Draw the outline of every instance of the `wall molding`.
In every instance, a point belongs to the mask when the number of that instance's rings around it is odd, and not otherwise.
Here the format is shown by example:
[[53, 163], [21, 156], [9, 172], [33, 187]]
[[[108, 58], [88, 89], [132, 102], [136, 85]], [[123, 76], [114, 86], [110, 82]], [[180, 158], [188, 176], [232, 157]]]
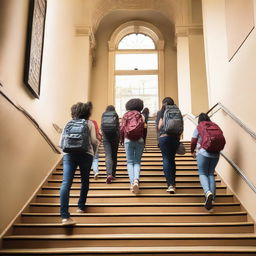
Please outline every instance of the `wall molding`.
[[175, 34], [176, 38], [179, 37], [185, 37], [191, 35], [198, 35], [196, 34], [202, 35], [203, 33], [203, 26], [201, 25], [176, 25], [175, 28]]
[[96, 44], [96, 42], [94, 34], [91, 27], [90, 26], [80, 25], [75, 25], [75, 33], [76, 37], [87, 37], [85, 36], [89, 37], [90, 44], [90, 48], [92, 49], [95, 48]]

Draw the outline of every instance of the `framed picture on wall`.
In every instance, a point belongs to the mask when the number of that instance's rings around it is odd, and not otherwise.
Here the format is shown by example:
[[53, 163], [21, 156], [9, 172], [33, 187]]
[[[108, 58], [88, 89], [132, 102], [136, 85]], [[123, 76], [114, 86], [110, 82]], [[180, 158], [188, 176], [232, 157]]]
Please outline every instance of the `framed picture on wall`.
[[46, 13], [47, 0], [29, 0], [29, 12], [28, 23], [27, 40], [25, 62], [24, 82], [25, 84], [36, 98], [39, 98], [40, 92], [41, 74], [43, 54], [44, 36], [45, 23]]

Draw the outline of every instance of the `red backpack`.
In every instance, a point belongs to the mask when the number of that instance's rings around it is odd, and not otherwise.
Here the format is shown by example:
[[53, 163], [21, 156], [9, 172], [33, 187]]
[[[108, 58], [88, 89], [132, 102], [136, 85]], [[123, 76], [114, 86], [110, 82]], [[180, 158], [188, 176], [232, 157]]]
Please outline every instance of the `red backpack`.
[[143, 138], [144, 126], [144, 122], [141, 113], [135, 110], [131, 111], [129, 111], [125, 113], [122, 119], [121, 127], [121, 131], [123, 132], [125, 137], [131, 140], [138, 140], [141, 138]]
[[226, 143], [226, 142], [225, 138], [221, 129], [218, 125], [213, 122], [209, 121], [201, 121], [197, 127], [199, 134], [201, 138], [201, 148], [204, 148], [206, 151], [214, 153], [219, 152], [223, 149]]

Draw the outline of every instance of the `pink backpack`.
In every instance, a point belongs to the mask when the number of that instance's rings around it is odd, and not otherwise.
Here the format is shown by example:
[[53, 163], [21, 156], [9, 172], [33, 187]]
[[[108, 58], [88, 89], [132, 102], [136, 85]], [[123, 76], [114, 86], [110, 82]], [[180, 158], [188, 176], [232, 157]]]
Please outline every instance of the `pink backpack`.
[[126, 138], [135, 141], [133, 140], [138, 140], [141, 138], [143, 138], [144, 126], [144, 122], [141, 113], [135, 110], [131, 111], [129, 111], [125, 113], [122, 119], [121, 128], [121, 130]]
[[197, 127], [199, 134], [201, 138], [201, 148], [204, 148], [206, 151], [214, 153], [219, 152], [223, 149], [226, 143], [226, 142], [225, 138], [221, 129], [218, 125], [213, 122], [209, 121], [201, 121]]

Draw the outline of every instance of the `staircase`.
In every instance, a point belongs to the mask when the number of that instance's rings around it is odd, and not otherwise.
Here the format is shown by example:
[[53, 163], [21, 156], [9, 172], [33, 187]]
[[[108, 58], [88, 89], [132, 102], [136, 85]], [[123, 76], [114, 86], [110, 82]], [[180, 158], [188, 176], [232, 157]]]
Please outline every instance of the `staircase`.
[[[154, 123], [149, 126], [147, 144], [142, 159], [142, 167], [140, 183], [140, 192], [137, 196], [131, 193], [126, 167], [125, 153], [123, 148], [119, 148], [117, 179], [111, 184], [106, 184], [104, 154], [102, 148], [100, 156], [100, 175], [98, 180], [94, 180], [91, 173], [90, 188], [88, 196], [86, 213], [80, 214], [76, 212], [80, 181], [78, 173], [75, 177], [71, 192], [70, 203], [70, 212], [78, 224], [73, 227], [65, 227], [61, 225], [59, 211], [59, 191], [62, 179], [62, 165], [58, 166], [38, 193], [35, 199], [7, 234], [3, 237], [1, 255], [122, 255], [142, 255], [146, 256], [153, 255], [191, 256], [248, 255], [256, 255], [256, 237], [254, 231], [254, 224], [240, 203], [216, 174], [217, 195], [213, 214], [204, 209], [204, 196], [199, 181], [196, 162], [188, 152], [185, 156], [176, 155], [177, 173], [177, 184], [176, 194], [171, 195], [166, 192], [166, 183], [163, 175], [161, 155], [156, 143]], [[187, 141], [186, 146], [189, 152], [189, 145]]]

